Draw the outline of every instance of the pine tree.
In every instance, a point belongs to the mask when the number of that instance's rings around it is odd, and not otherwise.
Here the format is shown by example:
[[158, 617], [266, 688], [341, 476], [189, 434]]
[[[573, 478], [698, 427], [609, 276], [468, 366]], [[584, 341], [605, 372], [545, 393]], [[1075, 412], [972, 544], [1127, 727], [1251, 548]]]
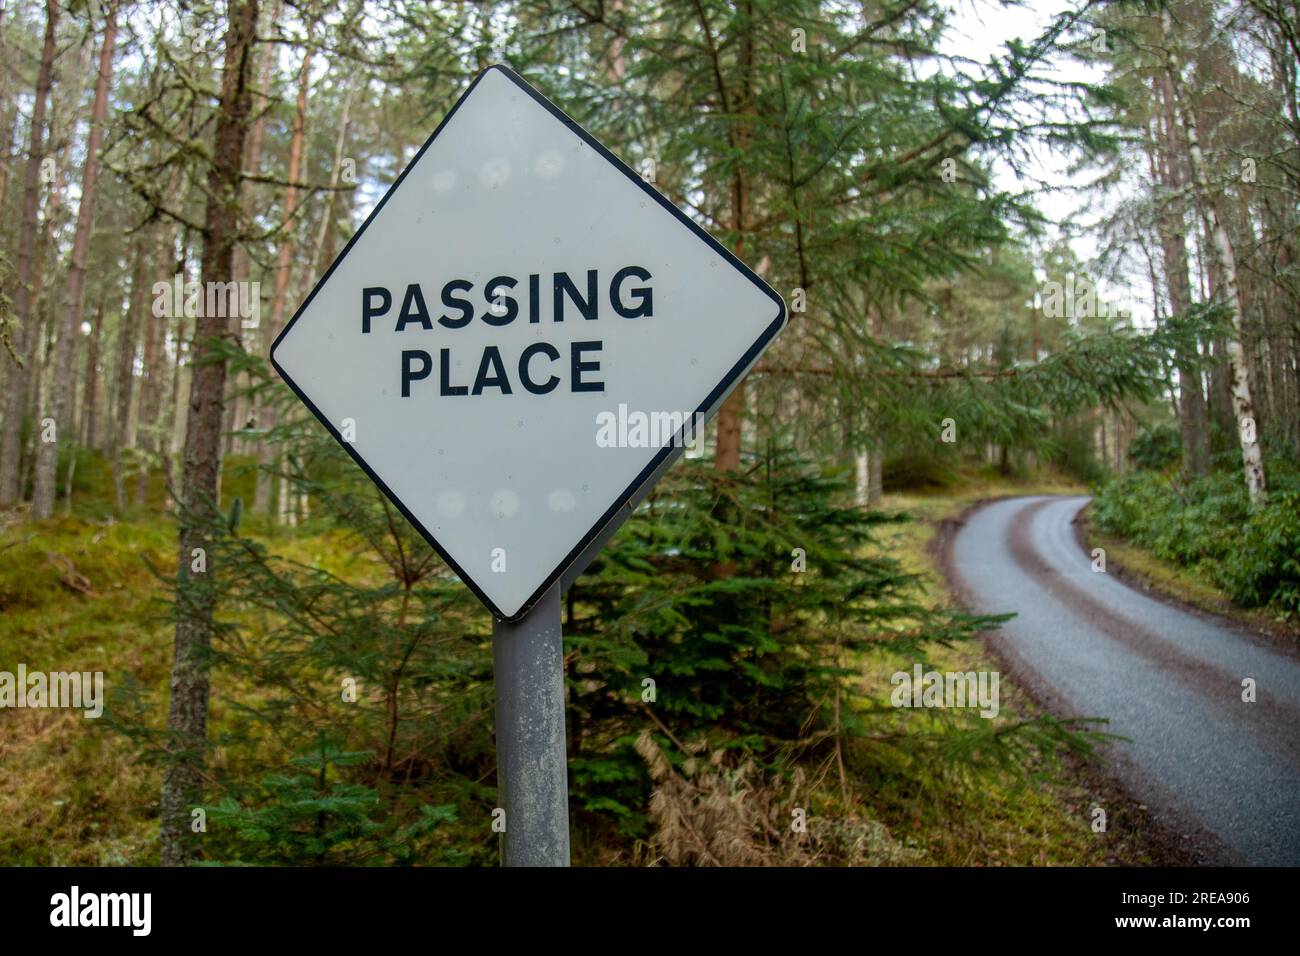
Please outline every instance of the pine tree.
[[[100, 167], [100, 150], [108, 107], [108, 91], [112, 78], [118, 7], [116, 0], [107, 4], [81, 188], [76, 225], [63, 305], [59, 322], [50, 393], [49, 417], [64, 437], [63, 446], [68, 447], [76, 437], [72, 419], [75, 413], [76, 377], [76, 348], [80, 339], [87, 260], [94, 219]], [[41, 441], [37, 446], [32, 513], [35, 518], [49, 518], [53, 513], [56, 489], [59, 441]]]
[[[214, 593], [207, 575], [222, 572], [205, 564], [208, 544], [203, 518], [219, 508], [220, 432], [227, 367], [221, 345], [229, 330], [225, 315], [205, 315], [197, 320], [194, 335], [194, 372], [187, 425], [181, 493], [177, 583], [178, 609], [168, 726], [173, 736], [173, 759], [167, 769], [162, 796], [162, 864], [183, 865], [190, 859], [190, 810], [196, 802], [207, 743], [210, 650], [214, 610]], [[202, 282], [223, 284], [231, 280], [244, 147], [251, 101], [250, 70], [259, 0], [231, 0], [219, 105], [215, 123], [205, 222]]]
[[12, 504], [21, 499], [20, 469], [31, 369], [38, 351], [39, 337], [33, 309], [38, 215], [41, 192], [42, 163], [45, 158], [45, 120], [56, 52], [55, 39], [61, 11], [58, 0], [47, 0], [45, 32], [30, 129], [29, 147], [24, 180], [22, 213], [12, 297], [12, 312], [18, 331], [16, 368], [9, 377], [3, 429], [0, 433], [0, 505]]

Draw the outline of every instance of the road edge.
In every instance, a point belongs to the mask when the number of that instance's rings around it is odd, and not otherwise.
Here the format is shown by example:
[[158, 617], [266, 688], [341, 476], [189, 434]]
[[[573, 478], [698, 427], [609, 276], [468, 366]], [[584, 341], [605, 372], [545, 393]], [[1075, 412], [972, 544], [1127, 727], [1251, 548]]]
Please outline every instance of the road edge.
[[[1109, 551], [1106, 556], [1106, 570], [1131, 588], [1187, 613], [1238, 633], [1271, 649], [1300, 659], [1300, 628], [1292, 628], [1261, 617], [1249, 609], [1233, 607], [1206, 606], [1174, 593], [1159, 581], [1115, 558]], [[1076, 539], [1084, 553], [1090, 555], [1094, 547], [1105, 547], [1106, 542], [1098, 539], [1107, 536], [1097, 526], [1090, 513], [1091, 501], [1079, 513], [1073, 522]], [[1134, 548], [1142, 547], [1131, 542], [1124, 542]]]
[[[1186, 820], [1171, 822], [1161, 818], [1134, 793], [1123, 777], [1114, 755], [1100, 751], [1093, 758], [1067, 753], [1060, 756], [1065, 779], [1101, 796], [1105, 805], [1127, 807], [1137, 818], [1131, 822], [1133, 844], [1150, 862], [1122, 861], [1116, 865], [1148, 867], [1228, 866], [1234, 864], [1229, 852], [1212, 834]], [[972, 592], [954, 565], [952, 551], [957, 533], [976, 512], [996, 502], [1018, 498], [1069, 496], [1008, 494], [976, 499], [955, 515], [935, 521], [935, 532], [926, 550], [947, 583], [953, 597], [960, 607], [970, 612], [975, 606]], [[999, 631], [984, 631], [976, 635], [1015, 684], [1041, 711], [1063, 717], [1067, 714], [1063, 699], [1031, 669]]]

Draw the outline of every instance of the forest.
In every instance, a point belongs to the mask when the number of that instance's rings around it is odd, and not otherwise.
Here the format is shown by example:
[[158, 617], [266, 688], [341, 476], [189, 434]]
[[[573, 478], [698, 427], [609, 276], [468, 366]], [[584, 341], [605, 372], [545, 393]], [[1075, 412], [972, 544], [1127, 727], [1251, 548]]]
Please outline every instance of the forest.
[[[0, 701], [0, 863], [36, 866], [497, 865], [492, 616], [287, 387], [268, 360], [272, 344], [474, 78], [496, 63], [514, 70], [785, 299], [789, 325], [563, 598], [564, 715], [573, 863], [598, 866], [1143, 865], [1217, 860], [1111, 772], [1112, 747], [1145, 737], [1101, 697], [1042, 694], [1019, 590], [981, 590], [979, 547], [963, 558], [982, 502], [1077, 500], [1080, 578], [1051, 588], [1063, 608], [1094, 578], [1119, 579], [1262, 637], [1287, 662], [1262, 671], [1245, 651], [1224, 663], [1229, 696], [1290, 682], [1300, 612], [1300, 5], [1283, 0], [0, 0], [0, 673], [102, 673], [102, 716]], [[368, 288], [353, 317], [359, 332], [402, 341], [391, 387], [414, 404], [487, 390], [544, 402], [598, 387], [602, 328], [663, 314], [655, 268], [635, 261], [616, 273], [539, 261], [529, 274], [436, 275], [437, 284]], [[920, 684], [928, 672], [991, 673], [995, 701], [932, 707]], [[1222, 842], [1247, 859], [1300, 864], [1295, 838], [1243, 836], [1224, 823]], [[1103, 598], [1092, 625], [1120, 629], [1143, 661], [1182, 625], [1123, 624]], [[1300, 712], [1260, 694], [1262, 747]], [[1295, 752], [1285, 745], [1278, 812], [1298, 817]], [[592, 342], [532, 340], [536, 323], [582, 325]], [[501, 348], [465, 350], [469, 324], [501, 327]], [[1035, 524], [1008, 548], [1028, 574]]]

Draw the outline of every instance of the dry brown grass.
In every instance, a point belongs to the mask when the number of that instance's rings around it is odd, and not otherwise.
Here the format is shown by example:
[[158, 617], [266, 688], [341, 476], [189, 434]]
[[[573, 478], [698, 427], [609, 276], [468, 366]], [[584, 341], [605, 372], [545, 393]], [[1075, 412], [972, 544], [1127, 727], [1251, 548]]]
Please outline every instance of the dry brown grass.
[[686, 745], [691, 754], [677, 770], [647, 731], [636, 742], [637, 753], [646, 761], [654, 786], [648, 811], [654, 830], [647, 847], [647, 863], [676, 866], [733, 866], [898, 865], [914, 861], [920, 854], [895, 842], [884, 825], [857, 813], [821, 816], [813, 812], [811, 805], [818, 797], [810, 791], [803, 770], [795, 769], [788, 780], [764, 773], [749, 759], [733, 763], [723, 750], [709, 750], [703, 742]]

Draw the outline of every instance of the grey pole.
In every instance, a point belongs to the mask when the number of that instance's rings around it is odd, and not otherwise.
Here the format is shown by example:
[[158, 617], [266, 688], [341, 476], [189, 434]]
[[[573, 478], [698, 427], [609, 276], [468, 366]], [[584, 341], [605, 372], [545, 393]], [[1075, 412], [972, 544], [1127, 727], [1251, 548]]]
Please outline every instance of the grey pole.
[[504, 866], [569, 866], [570, 860], [560, 583], [556, 583], [523, 618], [513, 624], [494, 619], [493, 630], [499, 806], [505, 810], [505, 830], [501, 837], [501, 859]]

